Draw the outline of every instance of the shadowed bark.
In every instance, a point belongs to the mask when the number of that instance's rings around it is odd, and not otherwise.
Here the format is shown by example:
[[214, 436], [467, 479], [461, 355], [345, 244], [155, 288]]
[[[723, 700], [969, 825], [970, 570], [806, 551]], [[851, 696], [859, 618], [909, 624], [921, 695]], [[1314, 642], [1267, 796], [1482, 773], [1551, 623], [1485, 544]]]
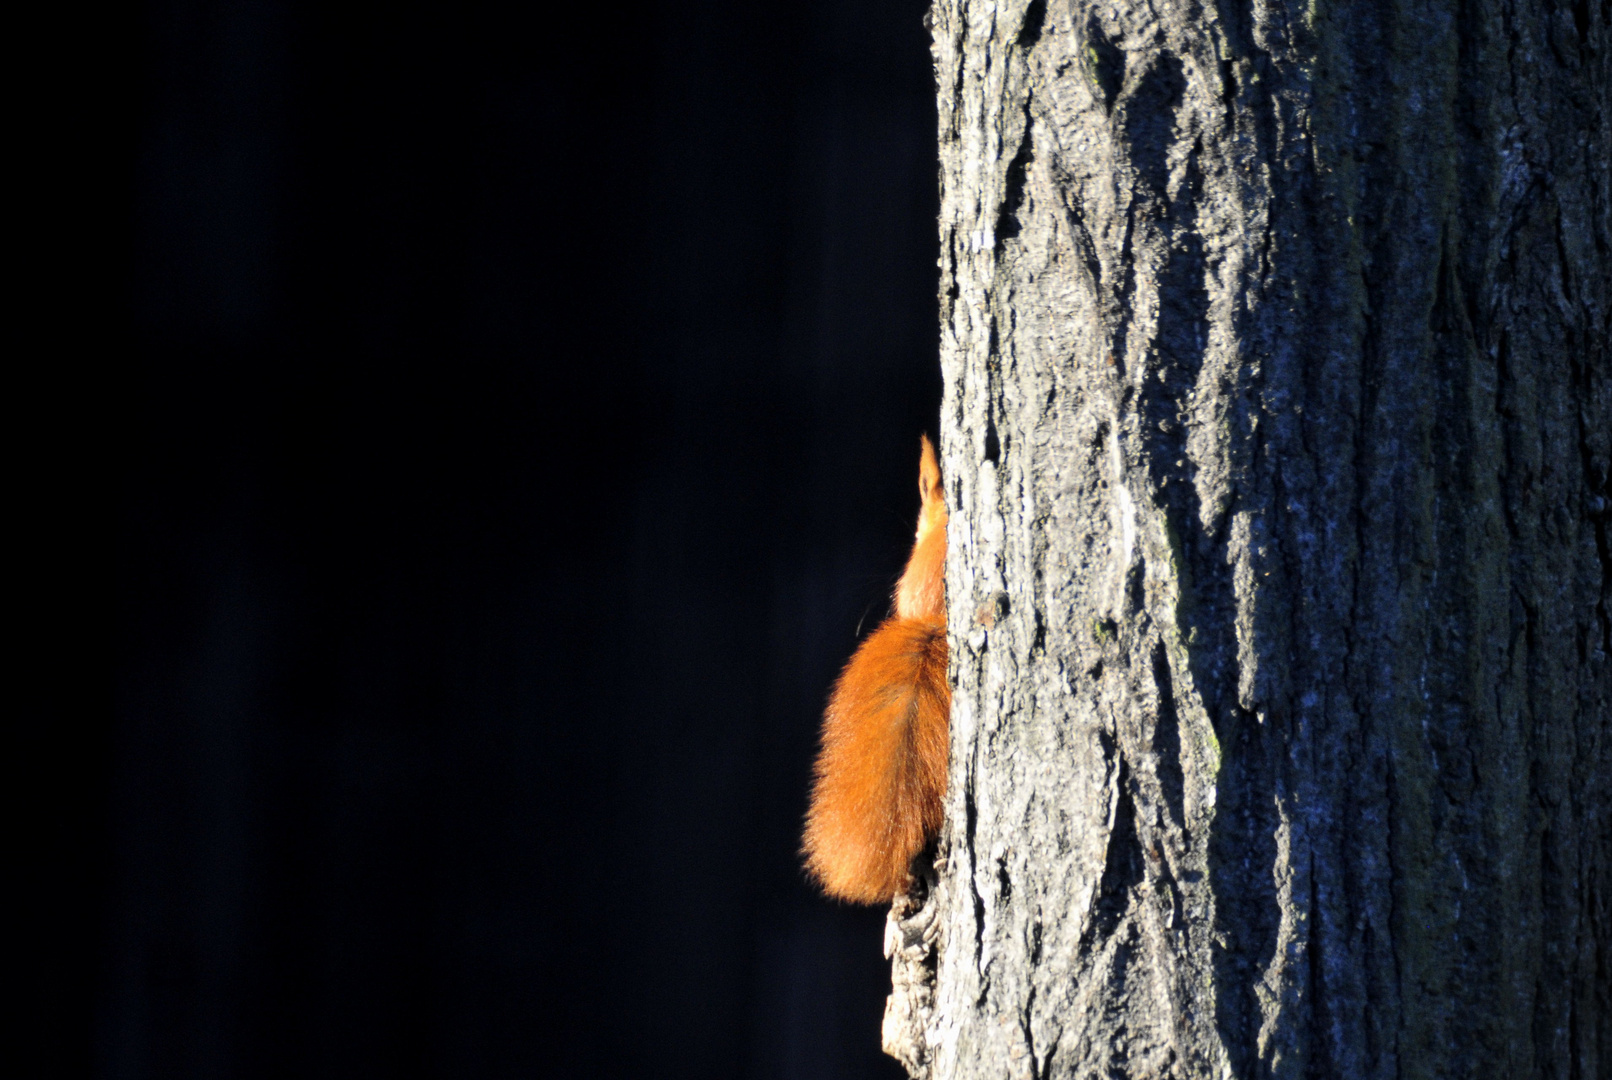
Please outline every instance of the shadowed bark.
[[1364, 0], [1268, 2], [938, 0], [932, 14], [940, 118], [943, 466], [952, 511], [948, 573], [954, 697], [946, 826], [921, 887], [894, 907], [887, 944], [897, 967], [885, 1044], [915, 1075], [941, 1077], [1488, 1077], [1586, 1079], [1612, 1076], [1612, 652], [1608, 480], [1612, 428], [1609, 8], [1597, 0]]

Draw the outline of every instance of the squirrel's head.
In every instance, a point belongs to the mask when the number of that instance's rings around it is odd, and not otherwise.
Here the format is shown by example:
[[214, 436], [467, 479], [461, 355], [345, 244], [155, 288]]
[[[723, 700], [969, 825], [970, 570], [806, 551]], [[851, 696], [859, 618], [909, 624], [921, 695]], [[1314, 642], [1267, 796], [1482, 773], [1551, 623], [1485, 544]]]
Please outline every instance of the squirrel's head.
[[926, 618], [945, 617], [944, 578], [947, 514], [937, 458], [932, 444], [925, 436], [921, 446], [919, 487], [922, 503], [914, 548], [906, 569], [897, 585], [895, 599], [896, 613], [903, 618]]
[[920, 539], [935, 528], [944, 529], [947, 522], [947, 514], [938, 459], [933, 445], [926, 435], [921, 437], [921, 447], [919, 489], [922, 505], [918, 523], [917, 535]]

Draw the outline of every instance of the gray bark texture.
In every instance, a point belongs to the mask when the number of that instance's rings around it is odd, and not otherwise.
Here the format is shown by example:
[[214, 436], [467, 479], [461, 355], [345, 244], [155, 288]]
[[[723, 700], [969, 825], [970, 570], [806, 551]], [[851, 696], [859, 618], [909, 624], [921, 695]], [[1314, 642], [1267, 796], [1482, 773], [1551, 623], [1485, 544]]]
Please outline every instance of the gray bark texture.
[[884, 1041], [915, 1077], [1605, 1078], [1612, 1075], [1612, 562], [1607, 505], [1612, 426], [1609, 9], [1603, 0], [940, 0], [931, 13], [940, 107], [942, 462], [951, 514], [948, 583], [954, 698], [946, 826], [919, 886], [892, 909], [886, 945], [896, 967]]

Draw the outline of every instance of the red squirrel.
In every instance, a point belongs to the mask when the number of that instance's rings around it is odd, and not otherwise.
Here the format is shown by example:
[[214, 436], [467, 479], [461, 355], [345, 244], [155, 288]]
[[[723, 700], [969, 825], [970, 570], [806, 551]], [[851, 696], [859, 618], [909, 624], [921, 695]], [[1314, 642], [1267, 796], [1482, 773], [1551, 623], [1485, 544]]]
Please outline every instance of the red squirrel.
[[807, 869], [830, 896], [857, 903], [887, 903], [908, 887], [910, 861], [939, 830], [947, 770], [950, 697], [944, 575], [947, 514], [934, 447], [925, 436], [921, 446], [919, 486], [922, 503], [914, 548], [895, 592], [894, 613], [862, 643], [839, 677], [826, 709], [804, 842]]

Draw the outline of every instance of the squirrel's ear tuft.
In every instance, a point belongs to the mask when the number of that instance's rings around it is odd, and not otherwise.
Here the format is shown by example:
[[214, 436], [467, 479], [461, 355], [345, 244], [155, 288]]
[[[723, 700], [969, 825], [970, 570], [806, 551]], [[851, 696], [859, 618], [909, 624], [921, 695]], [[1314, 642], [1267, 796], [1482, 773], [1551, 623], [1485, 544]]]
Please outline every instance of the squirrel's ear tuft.
[[925, 502], [938, 495], [941, 477], [936, 453], [933, 445], [926, 435], [921, 435], [921, 449], [919, 487], [921, 499]]

